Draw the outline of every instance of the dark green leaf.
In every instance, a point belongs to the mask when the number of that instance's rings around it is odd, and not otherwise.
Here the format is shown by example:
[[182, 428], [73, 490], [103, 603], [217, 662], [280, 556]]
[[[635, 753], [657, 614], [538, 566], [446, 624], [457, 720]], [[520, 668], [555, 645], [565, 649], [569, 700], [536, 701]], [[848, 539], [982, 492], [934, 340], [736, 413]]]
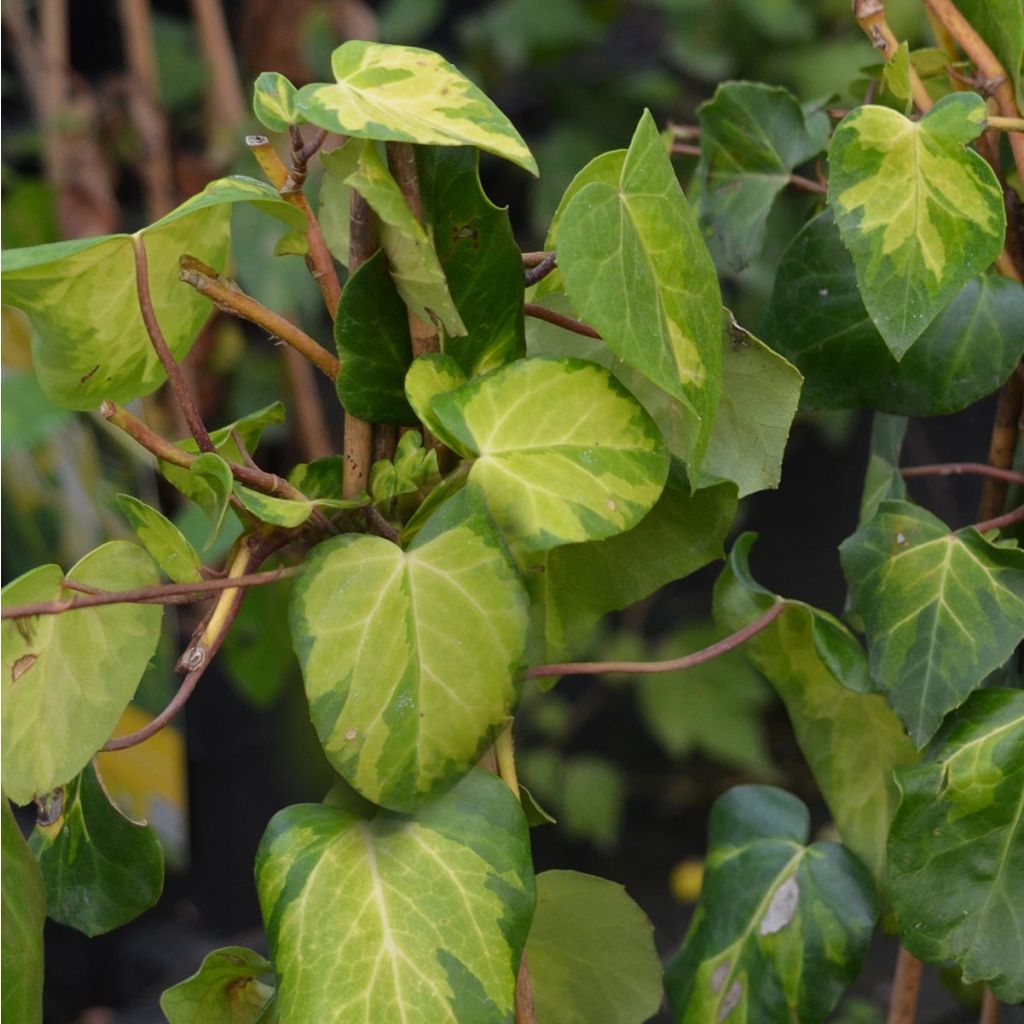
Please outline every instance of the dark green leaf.
[[898, 773], [902, 801], [892, 826], [889, 848], [892, 899], [903, 944], [916, 956], [934, 964], [954, 960], [963, 970], [963, 981], [985, 980], [999, 1000], [1012, 1004], [1024, 1001], [1024, 693], [1018, 690], [988, 689], [976, 691], [944, 727], [924, 763]]
[[[799, 602], [786, 600], [784, 611], [771, 625], [746, 642], [741, 649], [775, 687], [786, 706], [799, 744], [846, 845], [868, 865], [879, 883], [884, 877], [886, 837], [897, 801], [893, 770], [916, 761], [915, 752], [892, 709], [881, 695], [865, 692], [870, 685], [864, 653], [848, 629], [825, 613]], [[760, 587], [751, 577], [747, 559], [755, 535], [746, 533], [736, 541], [728, 565], [715, 585], [714, 620], [724, 631], [735, 632], [772, 607], [779, 598]]]
[[702, 227], [712, 253], [733, 270], [739, 271], [762, 250], [767, 218], [777, 196], [786, 188], [793, 170], [827, 148], [830, 124], [824, 111], [806, 115], [797, 100], [786, 89], [753, 82], [726, 82], [718, 87], [712, 100], [701, 105], [698, 111], [701, 128], [701, 157], [697, 173], [701, 188], [699, 205]]
[[298, 667], [292, 648], [287, 621], [287, 610], [290, 594], [290, 582], [283, 582], [249, 588], [238, 615], [224, 643], [223, 656], [232, 681], [236, 687], [250, 703], [259, 708], [268, 708], [276, 702], [289, 678], [297, 673]]
[[92, 762], [63, 789], [63, 811], [52, 823], [37, 825], [30, 838], [30, 845], [39, 863], [46, 886], [48, 914], [54, 920], [92, 936], [102, 934], [133, 920], [156, 903], [164, 887], [164, 857], [156, 833], [145, 823], [133, 821], [122, 813], [111, 801]]
[[46, 911], [46, 897], [40, 870], [23, 837], [7, 800], [3, 799], [0, 826], [2, 869], [0, 921], [2, 936], [0, 950], [0, 1013], [8, 1015], [8, 1021], [17, 1024], [41, 1024], [43, 1008], [43, 934]]
[[178, 583], [197, 582], [202, 579], [200, 558], [178, 528], [157, 510], [129, 495], [122, 494], [117, 496], [118, 506], [145, 548], [171, 580]]
[[407, 308], [390, 277], [386, 253], [380, 250], [360, 266], [349, 279], [343, 291], [334, 328], [334, 336], [341, 364], [336, 383], [339, 398], [348, 412], [367, 421], [411, 425], [416, 423], [416, 416], [405, 397], [405, 376], [412, 359]]
[[657, 1013], [662, 997], [661, 966], [654, 944], [652, 924], [622, 886], [602, 878], [571, 871], [547, 871], [537, 876], [537, 905], [526, 946], [537, 1024], [635, 1024]]
[[280, 811], [271, 822], [256, 855], [257, 886], [279, 985], [279, 1018], [286, 1023], [334, 1020], [372, 1024], [387, 1020], [423, 1021], [432, 1024], [505, 1024], [512, 1019], [516, 971], [533, 912], [535, 897], [526, 821], [519, 805], [503, 781], [475, 770], [452, 791], [424, 805], [415, 815], [405, 816], [382, 810], [370, 819], [324, 805], [302, 804]]
[[901, 415], [935, 415], [959, 411], [999, 387], [1024, 353], [1024, 333], [1018, 327], [1024, 320], [1024, 286], [994, 274], [968, 280], [898, 363], [869, 318], [858, 289], [853, 261], [843, 246], [829, 210], [810, 221], [787, 248], [779, 268], [763, 337], [797, 366], [806, 377], [801, 402], [807, 408], [842, 408], [863, 406]]
[[861, 969], [877, 915], [872, 880], [861, 863], [842, 846], [824, 841], [806, 845], [810, 830], [810, 817], [802, 801], [784, 791], [762, 786], [743, 786], [732, 789], [716, 801], [710, 817], [707, 864], [701, 896], [682, 949], [666, 970], [666, 990], [677, 1019], [684, 1024], [729, 1020], [733, 1024], [791, 1021], [807, 1024], [824, 1021]]
[[164, 991], [160, 1000], [160, 1007], [170, 1024], [270, 1024], [274, 1019], [274, 988], [258, 979], [273, 972], [273, 966], [259, 955], [244, 947], [231, 946], [216, 950], [206, 956], [198, 971], [189, 978]]
[[920, 748], [934, 735], [946, 713], [956, 707], [994, 670], [1008, 659], [1024, 634], [1024, 552], [1011, 545], [991, 543], [971, 527], [952, 533], [939, 518], [908, 502], [882, 501], [876, 515], [841, 545], [840, 553], [853, 607], [864, 622], [872, 673]]

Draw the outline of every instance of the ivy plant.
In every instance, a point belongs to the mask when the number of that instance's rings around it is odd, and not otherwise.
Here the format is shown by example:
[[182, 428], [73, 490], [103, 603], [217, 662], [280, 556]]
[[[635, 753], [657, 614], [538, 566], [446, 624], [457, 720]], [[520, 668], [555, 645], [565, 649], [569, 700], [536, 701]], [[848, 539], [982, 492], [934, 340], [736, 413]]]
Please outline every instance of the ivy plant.
[[[724, 82], [691, 126], [666, 126], [641, 109], [633, 136], [583, 167], [563, 195], [542, 252], [520, 252], [508, 215], [480, 186], [480, 152], [538, 173], [527, 143], [492, 100], [438, 53], [352, 40], [333, 52], [333, 81], [296, 87], [276, 72], [256, 79], [253, 112], [292, 154], [289, 165], [265, 135], [246, 140], [264, 178], [225, 177], [144, 230], [4, 253], [5, 300], [29, 317], [37, 381], [57, 406], [95, 413], [155, 457], [160, 474], [209, 520], [204, 551], [140, 497], [121, 495], [117, 506], [138, 540], [107, 542], [70, 569], [40, 565], [3, 589], [3, 1008], [14, 1021], [41, 1021], [43, 915], [96, 936], [152, 907], [164, 884], [161, 848], [150, 826], [127, 817], [108, 796], [95, 755], [142, 744], [181, 711], [248, 601], [286, 628], [301, 666], [310, 719], [337, 780], [321, 802], [286, 807], [269, 822], [254, 865], [268, 956], [235, 946], [216, 951], [160, 1000], [171, 1024], [323, 1021], [640, 1024], [667, 998], [678, 1022], [823, 1022], [858, 975], [874, 928], [895, 930], [903, 944], [896, 997], [905, 998], [915, 964], [952, 962], [1002, 1001], [1024, 1000], [1024, 698], [1013, 660], [1024, 630], [1024, 558], [1014, 445], [1024, 338], [1024, 256], [1006, 215], [1019, 216], [1024, 127], [1017, 105], [1022, 28], [1013, 6], [926, 0], [952, 73], [922, 81], [877, 3], [860, 1], [854, 15], [882, 56], [869, 102], [845, 111], [760, 83]], [[645, 915], [614, 882], [570, 871], [533, 872], [529, 827], [550, 819], [518, 783], [512, 728], [525, 683], [545, 694], [565, 675], [666, 673], [651, 701], [687, 686], [686, 669], [730, 651], [749, 659], [777, 691], [836, 828], [828, 840], [811, 836], [809, 810], [796, 796], [768, 786], [734, 787], [712, 809], [705, 885], [687, 937], [663, 974]], [[722, 557], [741, 497], [778, 484], [790, 425], [800, 408], [866, 408], [877, 415], [859, 527], [838, 552], [851, 589], [846, 620], [761, 587], [750, 568], [753, 535], [736, 538], [714, 591], [716, 638], [665, 661], [578, 662], [603, 618]], [[214, 304], [295, 348], [329, 379], [343, 432], [333, 454], [277, 475], [259, 466], [259, 436], [288, 415], [280, 402], [210, 430], [179, 366]], [[306, 260], [334, 325], [318, 340], [230, 280], [231, 208], [248, 204], [279, 222], [281, 259]], [[904, 417], [955, 412], [1001, 388], [991, 463], [900, 467]], [[812, 194], [806, 223], [785, 249], [761, 338], [723, 307], [723, 280], [760, 254], [778, 195], [791, 187]], [[163, 604], [209, 605], [177, 664], [184, 679], [165, 709], [137, 732], [111, 737], [159, 643]], [[907, 498], [904, 475], [983, 473], [985, 505], [973, 525], [948, 524]], [[127, 407], [166, 381], [190, 437], [168, 438]], [[38, 823], [26, 842], [8, 803], [38, 805]], [[303, 193], [308, 163], [324, 165], [318, 210]], [[684, 192], [675, 158], [693, 151], [700, 156]], [[236, 638], [227, 656], [251, 666]]]

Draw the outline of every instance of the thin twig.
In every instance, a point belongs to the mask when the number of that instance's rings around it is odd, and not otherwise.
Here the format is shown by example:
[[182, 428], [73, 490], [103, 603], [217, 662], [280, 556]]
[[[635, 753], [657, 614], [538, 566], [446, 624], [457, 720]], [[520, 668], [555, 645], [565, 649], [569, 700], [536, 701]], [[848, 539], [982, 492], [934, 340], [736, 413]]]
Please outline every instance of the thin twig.
[[156, 318], [149, 286], [148, 263], [144, 240], [141, 234], [132, 235], [135, 263], [137, 295], [142, 318], [153, 347], [164, 369], [189, 429], [200, 450], [204, 452], [214, 452], [215, 448], [177, 362], [169, 348]]
[[[887, 60], [893, 56], [899, 45], [886, 19], [885, 6], [881, 0], [854, 0], [853, 7], [854, 17], [873, 45]], [[908, 68], [911, 94], [915, 107], [924, 114], [931, 109], [933, 102], [926, 88], [912, 65]]]
[[590, 326], [580, 321], [535, 304], [527, 303], [524, 307], [524, 315], [544, 320], [564, 329], [578, 334], [597, 339], [601, 338], [600, 334]]
[[887, 1024], [914, 1024], [923, 964], [900, 945], [892, 987]]
[[532, 267], [536, 266], [555, 253], [548, 251], [528, 251], [521, 253], [522, 261], [524, 267]]
[[192, 256], [183, 255], [179, 264], [179, 278], [213, 301], [220, 310], [232, 313], [261, 327], [273, 337], [284, 342], [303, 355], [333, 382], [337, 376], [340, 366], [338, 359], [300, 328], [245, 293], [233, 282], [225, 279], [214, 269]]
[[1001, 515], [973, 524], [973, 528], [981, 534], [991, 530], [1001, 530], [1024, 521], [1024, 504]]
[[[295, 575], [302, 567], [283, 567], [272, 571], [248, 574], [233, 579], [226, 577], [191, 583], [158, 584], [126, 591], [106, 591], [91, 588], [92, 592], [78, 598], [40, 602], [11, 606], [0, 611], [0, 619], [18, 619], [37, 616], [56, 615], [79, 609], [121, 604], [191, 604], [207, 599], [216, 593], [235, 587], [247, 588], [269, 584]], [[78, 590], [73, 581], [68, 580], [61, 584], [71, 589]]]
[[651, 674], [683, 670], [711, 660], [734, 649], [770, 625], [784, 611], [785, 603], [779, 600], [766, 612], [741, 629], [721, 640], [696, 652], [670, 660], [648, 662], [636, 661], [582, 662], [543, 665], [530, 668], [526, 673], [526, 678], [542, 678], [567, 675], [582, 675], [620, 673]]
[[979, 475], [1014, 483], [1024, 485], [1024, 473], [982, 463], [967, 462], [963, 463], [930, 464], [911, 467], [902, 467], [899, 471], [904, 478], [957, 475]]
[[828, 190], [827, 185], [819, 181], [795, 174], [790, 174], [788, 180], [788, 184], [796, 188], [806, 191], [821, 195], [826, 195]]
[[285, 184], [281, 191], [286, 193], [300, 191], [304, 185], [308, 170], [308, 162], [320, 149], [327, 137], [328, 133], [326, 129], [318, 128], [307, 143], [304, 139], [298, 125], [292, 124], [289, 128], [289, 135], [292, 147], [292, 166]]
[[400, 541], [401, 534], [374, 506], [367, 506], [362, 511], [369, 528], [369, 532], [388, 540], [397, 545]]
[[545, 259], [531, 268], [527, 269], [524, 275], [524, 282], [527, 287], [537, 283], [546, 277], [556, 269], [557, 265], [556, 253], [552, 252], [545, 257]]
[[[988, 465], [1005, 470], [1012, 466], [1020, 432], [1022, 412], [1024, 412], [1024, 380], [1019, 373], [1014, 373], [1004, 383], [999, 393], [993, 424], [988, 455]], [[1008, 482], [991, 478], [986, 482], [979, 507], [979, 518], [986, 520], [996, 516], [1004, 509], [1008, 492]]]
[[1024, 118], [1012, 116], [987, 116], [986, 123], [987, 128], [993, 129], [1006, 132], [1024, 132]]
[[1001, 1003], [993, 994], [990, 988], [987, 985], [984, 990], [979, 1024], [999, 1024]]

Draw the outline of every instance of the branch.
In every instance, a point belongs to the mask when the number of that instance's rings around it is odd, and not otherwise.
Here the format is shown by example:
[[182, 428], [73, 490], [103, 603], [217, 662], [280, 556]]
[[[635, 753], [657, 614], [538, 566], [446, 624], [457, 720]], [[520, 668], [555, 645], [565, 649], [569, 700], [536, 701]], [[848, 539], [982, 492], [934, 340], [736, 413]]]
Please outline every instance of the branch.
[[735, 633], [699, 651], [674, 659], [650, 662], [584, 662], [543, 665], [530, 668], [526, 673], [526, 678], [542, 678], [566, 675], [578, 675], [622, 673], [650, 674], [684, 670], [711, 660], [736, 648], [771, 624], [784, 610], [786, 602], [778, 601], [769, 610]]
[[555, 254], [550, 251], [528, 251], [521, 253], [522, 262], [524, 267], [535, 267], [550, 256]]
[[[887, 60], [893, 56], [899, 45], [886, 19], [884, 3], [879, 0], [854, 0], [853, 7], [854, 17], [873, 45]], [[912, 65], [909, 69], [911, 94], [915, 107], [924, 114], [931, 109], [933, 102], [926, 88]]]
[[[1020, 432], [1020, 422], [1024, 406], [1024, 380], [1021, 375], [1021, 363], [1016, 370], [1004, 383], [999, 393], [993, 424], [988, 455], [989, 464], [1000, 469], [1008, 469], [1012, 466]], [[1008, 490], [1007, 483], [992, 478], [985, 484], [979, 509], [979, 516], [984, 520], [997, 516], [1005, 507]]]
[[299, 192], [303, 187], [307, 174], [309, 161], [319, 150], [325, 141], [328, 134], [326, 129], [318, 128], [308, 142], [304, 141], [301, 131], [297, 124], [289, 125], [289, 134], [292, 147], [292, 166], [282, 192]]
[[284, 199], [302, 211], [307, 223], [306, 235], [310, 253], [305, 258], [308, 267], [320, 290], [332, 322], [336, 316], [341, 294], [341, 287], [331, 254], [324, 240], [319, 223], [302, 191], [296, 190], [293, 183], [289, 187], [289, 172], [265, 135], [246, 136], [246, 143], [270, 182]]
[[[982, 80], [982, 85], [994, 97], [1002, 117], [1020, 119], [1020, 112], [1017, 106], [1013, 85], [1005, 69], [982, 38], [950, 0], [925, 0], [926, 7], [945, 28], [974, 64]], [[1019, 176], [1024, 182], [1024, 135], [1013, 131], [1008, 137]]]
[[1007, 132], [1024, 132], [1024, 118], [1016, 116], [987, 116], [986, 123], [987, 128]]
[[990, 988], [986, 986], [984, 991], [981, 1010], [981, 1014], [979, 1018], [979, 1024], [998, 1024], [1000, 1016], [1000, 1002], [993, 994]]
[[556, 254], [552, 252], [545, 256], [545, 258], [531, 268], [526, 270], [524, 277], [524, 282], [527, 287], [537, 283], [549, 275], [557, 266]]
[[973, 528], [981, 533], [996, 529], [1001, 530], [1024, 521], [1024, 504], [1001, 515], [973, 524]]
[[524, 305], [524, 315], [544, 320], [564, 329], [578, 334], [597, 339], [601, 339], [601, 335], [591, 327], [579, 321], [536, 304], [528, 303]]
[[914, 1024], [916, 1013], [920, 983], [923, 965], [921, 961], [914, 957], [901, 945], [899, 951], [892, 987], [887, 1024]]
[[144, 241], [141, 234], [134, 234], [132, 238], [135, 263], [137, 295], [142, 318], [154, 349], [164, 369], [192, 435], [201, 452], [214, 452], [215, 448], [178, 364], [168, 346], [156, 318], [149, 286], [148, 264]]
[[338, 359], [297, 326], [242, 291], [234, 282], [226, 280], [212, 268], [190, 255], [183, 255], [179, 264], [179, 278], [213, 301], [217, 307], [263, 328], [274, 338], [284, 342], [303, 355], [333, 382], [338, 374], [340, 366]]
[[932, 464], [900, 468], [899, 473], [905, 478], [957, 475], [979, 475], [1018, 484], [1024, 485], [1024, 473], [982, 463], [967, 462], [963, 463]]
[[[193, 583], [158, 584], [126, 591], [107, 591], [91, 587], [84, 597], [11, 606], [0, 610], [0, 619], [18, 619], [37, 616], [56, 615], [78, 609], [130, 603], [149, 604], [189, 604], [204, 600], [216, 593], [233, 588], [246, 588], [269, 584], [296, 575], [301, 567], [283, 568], [261, 573], [251, 573], [235, 578], [224, 577]], [[69, 589], [79, 590], [80, 586], [69, 580], [61, 584]]]

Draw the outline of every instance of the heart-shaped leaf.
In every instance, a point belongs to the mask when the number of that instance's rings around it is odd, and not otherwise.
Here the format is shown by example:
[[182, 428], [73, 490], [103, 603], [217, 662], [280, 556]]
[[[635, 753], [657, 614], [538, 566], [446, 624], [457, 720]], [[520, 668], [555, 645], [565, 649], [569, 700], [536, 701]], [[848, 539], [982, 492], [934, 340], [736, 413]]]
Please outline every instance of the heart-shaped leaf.
[[410, 142], [431, 145], [472, 145], [518, 164], [535, 175], [538, 168], [525, 143], [507, 118], [475, 85], [438, 54], [419, 48], [352, 40], [337, 48], [332, 55], [333, 84], [310, 84], [299, 90], [297, 101], [299, 112], [313, 125], [356, 138]]
[[348, 534], [315, 547], [295, 585], [289, 614], [293, 641], [303, 671], [311, 715], [328, 760], [367, 799], [397, 810], [411, 809], [428, 793], [450, 785], [474, 764], [493, 730], [507, 718], [516, 695], [516, 676], [523, 659], [527, 625], [526, 591], [490, 518], [473, 492], [463, 490], [424, 526], [407, 552], [382, 538]]
[[254, 82], [253, 111], [257, 119], [271, 131], [284, 132], [292, 125], [302, 121], [296, 106], [297, 89], [284, 75], [273, 71], [261, 73]]
[[849, 113], [835, 130], [830, 147], [829, 201], [843, 241], [854, 260], [860, 293], [871, 319], [898, 361], [966, 281], [988, 268], [1001, 252], [1006, 223], [1002, 192], [993, 170], [979, 154], [965, 147], [986, 128], [986, 102], [975, 93], [954, 93], [941, 100], [916, 123], [887, 107], [864, 105]]
[[582, 318], [597, 330], [614, 353], [669, 395], [688, 406], [700, 424], [688, 431], [688, 464], [694, 480], [704, 454], [721, 388], [721, 296], [714, 267], [693, 214], [680, 188], [664, 144], [649, 111], [641, 118], [616, 182], [592, 179], [575, 193], [561, 215], [557, 235], [559, 268], [569, 296]]
[[924, 762], [897, 775], [903, 798], [892, 826], [889, 848], [891, 890], [901, 940], [915, 956], [936, 964], [953, 960], [962, 967], [966, 984], [984, 979], [998, 998], [1012, 1005], [1024, 1000], [1024, 784], [1024, 693], [1018, 690], [986, 689], [974, 693], [943, 729]]
[[461, 450], [475, 455], [469, 479], [479, 485], [499, 526], [514, 543], [536, 551], [585, 540], [597, 540], [628, 530], [639, 522], [659, 498], [668, 472], [668, 457], [655, 425], [634, 398], [603, 368], [578, 360], [522, 359], [431, 400], [431, 426], [436, 420], [441, 436], [452, 435]]
[[700, 899], [682, 949], [666, 970], [666, 990], [677, 1020], [684, 1024], [726, 1020], [740, 1024], [787, 1020], [808, 1024], [824, 1021], [861, 968], [877, 915], [872, 880], [861, 863], [842, 846], [825, 841], [806, 845], [811, 819], [802, 801], [786, 792], [765, 786], [737, 786], [717, 800], [710, 815], [707, 864]]
[[[3, 788], [13, 801], [23, 804], [74, 779], [111, 734], [157, 647], [163, 609], [154, 605], [116, 604], [21, 620], [4, 620], [2, 627]], [[159, 583], [159, 573], [146, 551], [134, 544], [115, 540], [86, 555], [68, 572], [68, 580], [107, 590], [129, 590]], [[2, 590], [4, 606], [66, 598], [69, 592], [60, 586], [64, 576], [58, 566], [45, 564], [9, 584]]]
[[526, 821], [516, 799], [498, 778], [474, 770], [454, 790], [428, 803], [410, 817], [382, 810], [369, 819], [332, 807], [310, 804], [287, 807], [272, 819], [256, 856], [257, 885], [279, 987], [278, 1012], [281, 1022], [333, 1020], [375, 1022], [393, 1020], [416, 1024], [505, 1024], [512, 1019], [516, 972], [533, 911], [535, 897]]
[[840, 554], [854, 609], [864, 622], [872, 673], [920, 748], [935, 734], [945, 714], [957, 706], [994, 670], [1010, 657], [1024, 633], [1024, 553], [1016, 547], [991, 543], [971, 527], [952, 533], [935, 515], [905, 501], [884, 501], [875, 516], [842, 544]]
[[63, 791], [62, 813], [53, 820], [35, 827], [29, 843], [40, 865], [47, 891], [48, 916], [93, 937], [130, 922], [155, 904], [162, 892], [164, 879], [163, 853], [155, 832], [146, 823], [130, 820], [111, 801], [92, 762]]

